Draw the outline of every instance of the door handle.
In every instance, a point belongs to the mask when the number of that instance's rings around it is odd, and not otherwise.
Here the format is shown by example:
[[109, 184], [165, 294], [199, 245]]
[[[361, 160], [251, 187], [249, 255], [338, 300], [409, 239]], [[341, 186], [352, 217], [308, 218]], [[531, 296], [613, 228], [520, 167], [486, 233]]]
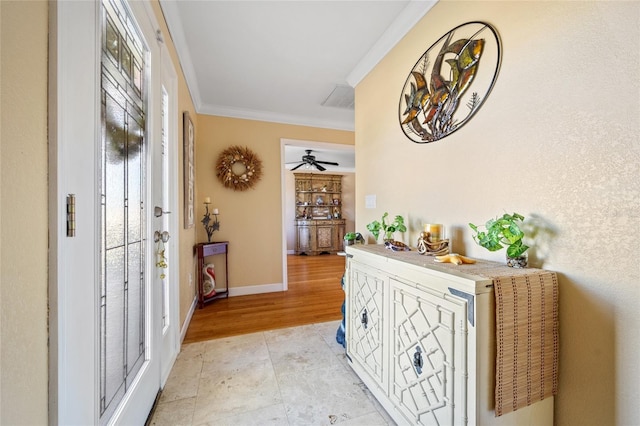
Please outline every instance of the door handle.
[[423, 362], [422, 354], [421, 356], [422, 351], [420, 347], [418, 345], [415, 350], [415, 352], [413, 356], [413, 364], [419, 376], [422, 372]]
[[169, 214], [172, 212], [168, 211], [163, 211], [162, 207], [156, 206], [154, 208], [154, 216], [156, 217], [160, 217], [164, 214]]
[[164, 243], [168, 242], [169, 238], [170, 240], [170, 236], [169, 232], [165, 231], [161, 232], [159, 231], [155, 231], [154, 236], [154, 242], [158, 242], [161, 241]]
[[364, 329], [367, 329], [368, 323], [368, 319], [367, 310], [365, 309], [361, 316], [361, 322], [363, 325]]

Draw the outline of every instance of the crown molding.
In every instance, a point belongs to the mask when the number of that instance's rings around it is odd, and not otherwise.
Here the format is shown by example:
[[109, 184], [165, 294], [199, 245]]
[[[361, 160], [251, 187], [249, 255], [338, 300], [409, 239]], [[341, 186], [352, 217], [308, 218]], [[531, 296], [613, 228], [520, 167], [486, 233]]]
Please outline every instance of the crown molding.
[[346, 78], [347, 83], [353, 87], [360, 83], [368, 74], [426, 14], [439, 0], [412, 0], [408, 4], [389, 27], [356, 66]]
[[354, 121], [352, 116], [350, 120], [340, 121], [342, 120], [319, 120], [304, 116], [300, 116], [264, 111], [239, 108], [216, 105], [202, 105], [196, 108], [198, 112], [202, 114], [259, 121], [274, 122], [284, 124], [323, 128], [337, 130], [354, 131]]

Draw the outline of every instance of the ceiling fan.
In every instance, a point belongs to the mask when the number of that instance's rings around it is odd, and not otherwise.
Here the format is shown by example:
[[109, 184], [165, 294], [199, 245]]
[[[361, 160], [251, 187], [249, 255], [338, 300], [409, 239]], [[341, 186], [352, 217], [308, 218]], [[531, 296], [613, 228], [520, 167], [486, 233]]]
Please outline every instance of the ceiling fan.
[[301, 163], [291, 169], [292, 171], [297, 169], [304, 165], [316, 167], [319, 171], [324, 171], [327, 169], [321, 165], [324, 164], [338, 166], [339, 164], [335, 162], [320, 161], [315, 159], [317, 158], [313, 155], [311, 155], [312, 150], [305, 150], [306, 154], [302, 156]]

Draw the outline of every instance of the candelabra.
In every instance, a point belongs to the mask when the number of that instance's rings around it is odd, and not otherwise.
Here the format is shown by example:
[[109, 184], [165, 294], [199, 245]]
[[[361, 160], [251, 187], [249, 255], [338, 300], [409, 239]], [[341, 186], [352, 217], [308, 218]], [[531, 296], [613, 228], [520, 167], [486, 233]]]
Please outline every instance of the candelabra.
[[205, 212], [204, 217], [202, 220], [203, 225], [207, 233], [208, 242], [211, 243], [211, 239], [214, 231], [219, 230], [220, 228], [220, 223], [218, 219], [218, 209], [214, 209], [213, 212], [215, 218], [212, 222], [211, 215], [209, 211], [209, 204], [211, 203], [205, 201]]

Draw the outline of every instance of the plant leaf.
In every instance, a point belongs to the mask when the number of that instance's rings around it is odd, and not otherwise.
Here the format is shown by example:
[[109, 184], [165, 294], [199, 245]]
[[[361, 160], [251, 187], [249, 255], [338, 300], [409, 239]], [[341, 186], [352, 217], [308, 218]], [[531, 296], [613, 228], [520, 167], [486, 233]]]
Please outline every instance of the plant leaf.
[[519, 240], [507, 247], [507, 255], [512, 258], [516, 258], [521, 256], [529, 247], [524, 244], [523, 244], [521, 240]]
[[479, 244], [490, 251], [497, 251], [503, 248], [503, 246], [498, 239], [494, 238], [491, 234], [480, 233], [478, 236], [479, 240]]
[[366, 225], [367, 230], [369, 230], [377, 241], [381, 227], [381, 226], [380, 222], [376, 221], [374, 221]]

